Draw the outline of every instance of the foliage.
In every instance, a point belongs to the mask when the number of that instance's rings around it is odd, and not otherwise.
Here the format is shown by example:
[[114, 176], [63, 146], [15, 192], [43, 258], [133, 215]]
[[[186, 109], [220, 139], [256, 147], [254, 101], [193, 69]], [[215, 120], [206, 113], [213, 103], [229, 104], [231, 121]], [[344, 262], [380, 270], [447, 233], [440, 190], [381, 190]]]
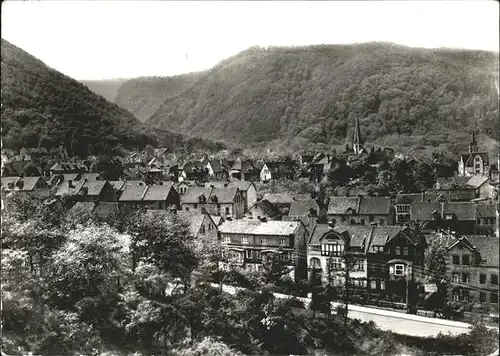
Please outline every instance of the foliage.
[[[233, 143], [246, 146], [251, 145], [292, 152], [302, 148], [323, 149], [332, 145], [342, 145], [354, 136], [354, 112], [358, 111], [362, 135], [367, 141], [393, 147], [418, 146], [436, 148], [443, 144], [456, 153], [457, 134], [479, 129], [485, 134], [498, 139], [498, 98], [491, 74], [498, 63], [498, 54], [489, 52], [440, 49], [418, 49], [383, 43], [367, 43], [351, 45], [326, 45], [286, 48], [251, 48], [221, 62], [211, 70], [199, 76], [197, 81], [179, 89], [175, 95], [167, 97], [147, 122], [160, 127], [179, 130], [183, 133], [224, 140], [230, 137]], [[149, 110], [152, 106], [142, 104], [149, 90], [138, 87], [134, 106]], [[157, 79], [153, 79], [145, 88], [152, 87]], [[185, 75], [183, 83], [190, 82]]]
[[445, 239], [437, 235], [436, 237], [428, 239], [428, 248], [426, 249], [424, 259], [425, 257], [424, 265], [426, 270], [431, 274], [431, 278], [433, 282], [440, 282], [444, 279], [447, 280], [447, 267], [449, 256], [447, 246]]
[[241, 356], [241, 353], [233, 349], [226, 344], [220, 341], [215, 340], [209, 337], [206, 337], [200, 341], [194, 343], [189, 345], [172, 350], [169, 354], [169, 356], [234, 356]]
[[95, 154], [122, 154], [122, 148], [141, 148], [147, 145], [183, 148], [189, 150], [201, 148], [215, 148], [223, 146], [206, 140], [188, 137], [165, 130], [152, 128], [142, 124], [129, 112], [107, 101], [102, 97], [93, 93], [84, 85], [48, 67], [42, 62], [2, 38], [1, 50], [2, 56], [2, 107], [1, 105], [3, 147], [17, 150], [23, 147], [38, 147], [49, 148], [63, 146], [74, 155], [85, 156], [90, 153]]

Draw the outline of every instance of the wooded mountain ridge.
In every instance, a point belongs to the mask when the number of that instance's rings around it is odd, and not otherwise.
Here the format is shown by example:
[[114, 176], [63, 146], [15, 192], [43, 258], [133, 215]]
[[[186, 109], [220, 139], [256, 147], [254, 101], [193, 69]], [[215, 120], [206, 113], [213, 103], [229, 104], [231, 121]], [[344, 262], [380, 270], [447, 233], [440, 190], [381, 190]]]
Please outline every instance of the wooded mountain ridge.
[[122, 148], [143, 148], [147, 145], [167, 147], [182, 147], [188, 150], [196, 147], [209, 148], [221, 146], [203, 139], [191, 138], [163, 129], [153, 128], [140, 122], [129, 112], [93, 93], [83, 84], [49, 67], [33, 56], [3, 39], [1, 45], [2, 130], [3, 147], [17, 150], [23, 147], [42, 147], [49, 148], [62, 145], [69, 149], [72, 154], [83, 156], [88, 154], [119, 153]]
[[[482, 135], [498, 140], [498, 96], [494, 83], [494, 75], [498, 76], [498, 53], [466, 50], [412, 48], [388, 43], [366, 43], [349, 45], [324, 45], [288, 48], [283, 47], [251, 48], [221, 62], [209, 71], [167, 78], [140, 78], [125, 82], [119, 90], [115, 102], [127, 108], [150, 124], [188, 134], [229, 141], [245, 146], [263, 147], [286, 151], [312, 147], [322, 149], [352, 141], [355, 115], [359, 117], [363, 137], [370, 143], [395, 147], [431, 146], [457, 151], [470, 130], [480, 130]], [[165, 100], [157, 107], [163, 95]]]

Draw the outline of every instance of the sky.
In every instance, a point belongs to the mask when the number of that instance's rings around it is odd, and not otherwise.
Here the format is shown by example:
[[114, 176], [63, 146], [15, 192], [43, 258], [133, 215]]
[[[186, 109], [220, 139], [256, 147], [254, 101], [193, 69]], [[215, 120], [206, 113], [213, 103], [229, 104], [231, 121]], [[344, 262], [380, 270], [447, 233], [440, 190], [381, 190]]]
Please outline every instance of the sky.
[[294, 1], [252, 1], [248, 2], [226, 1], [217, 2], [201, 1], [63, 1], [3, 1], [1, 16], [2, 38], [30, 53], [50, 66], [77, 80], [89, 79], [130, 78], [141, 76], [167, 76], [209, 69], [220, 61], [252, 46], [293, 46], [315, 44], [344, 44], [376, 41], [389, 42], [416, 47], [436, 48], [443, 47], [499, 51], [499, 5], [497, 1], [466, 0], [460, 1], [312, 1], [306, 2]]

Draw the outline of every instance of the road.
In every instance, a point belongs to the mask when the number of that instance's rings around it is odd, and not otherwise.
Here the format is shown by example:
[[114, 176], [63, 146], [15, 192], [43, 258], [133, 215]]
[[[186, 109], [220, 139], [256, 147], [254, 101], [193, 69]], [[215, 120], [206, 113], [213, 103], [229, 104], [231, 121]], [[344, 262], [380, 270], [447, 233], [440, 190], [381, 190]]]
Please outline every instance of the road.
[[[348, 317], [354, 319], [359, 319], [364, 322], [373, 321], [380, 328], [384, 330], [389, 330], [395, 333], [406, 335], [420, 336], [423, 337], [435, 336], [441, 332], [444, 334], [450, 333], [456, 335], [466, 333], [471, 325], [467, 323], [460, 322], [407, 314], [391, 311], [354, 305], [349, 305], [348, 312]], [[223, 290], [231, 294], [235, 294], [237, 290], [244, 289], [224, 285]], [[288, 298], [293, 297], [285, 294], [273, 293], [278, 298]], [[297, 298], [304, 301], [307, 306], [311, 300], [308, 298]], [[338, 305], [338, 303], [332, 303], [332, 306]], [[215, 288], [219, 285], [213, 285]]]

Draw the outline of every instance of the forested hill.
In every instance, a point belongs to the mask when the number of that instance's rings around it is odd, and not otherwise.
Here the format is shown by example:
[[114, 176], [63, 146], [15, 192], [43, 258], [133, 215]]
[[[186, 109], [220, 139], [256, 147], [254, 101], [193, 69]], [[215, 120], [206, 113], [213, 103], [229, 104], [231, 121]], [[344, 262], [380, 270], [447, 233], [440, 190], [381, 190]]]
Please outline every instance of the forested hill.
[[80, 82], [87, 86], [90, 90], [97, 94], [103, 96], [107, 100], [113, 103], [117, 95], [119, 89], [121, 85], [129, 79], [124, 79], [120, 78], [118, 79], [91, 80], [81, 80]]
[[441, 143], [455, 144], [457, 137], [473, 129], [481, 129], [485, 135], [498, 135], [498, 99], [492, 72], [498, 73], [498, 53], [475, 51], [441, 49], [437, 50], [419, 49], [384, 43], [368, 43], [351, 45], [326, 45], [291, 48], [251, 48], [225, 60], [203, 75], [192, 85], [174, 96], [168, 97], [158, 110], [146, 121], [159, 127], [211, 138], [231, 140], [242, 145], [265, 146], [293, 150], [306, 147], [342, 144], [351, 140], [355, 113], [358, 112], [363, 136], [370, 142], [392, 146], [407, 146], [419, 144], [437, 146]]
[[139, 120], [144, 121], [154, 114], [164, 101], [168, 98], [176, 95], [192, 85], [198, 79], [204, 74], [202, 73], [190, 73], [190, 74], [168, 77], [142, 77], [129, 80], [125, 82], [120, 86], [114, 99], [114, 102], [121, 107], [126, 109], [133, 113]]
[[4, 148], [17, 149], [24, 147], [49, 147], [64, 145], [74, 154], [79, 155], [119, 152], [121, 148], [141, 148], [147, 145], [178, 146], [185, 148], [212, 146], [211, 142], [194, 138], [193, 139], [161, 129], [154, 129], [141, 123], [129, 112], [108, 101], [92, 92], [81, 83], [49, 67], [39, 60], [21, 49], [2, 39], [1, 46], [2, 131]]

